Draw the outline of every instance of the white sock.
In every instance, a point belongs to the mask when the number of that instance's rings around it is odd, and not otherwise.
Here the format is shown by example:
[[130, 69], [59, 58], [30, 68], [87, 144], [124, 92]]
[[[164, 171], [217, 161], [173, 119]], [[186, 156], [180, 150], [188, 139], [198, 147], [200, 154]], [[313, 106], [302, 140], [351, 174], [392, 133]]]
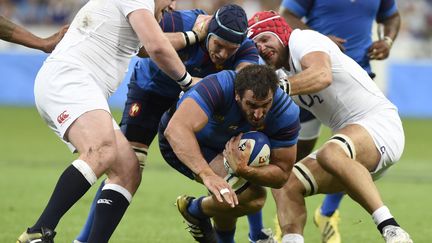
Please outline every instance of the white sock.
[[304, 243], [304, 239], [302, 235], [298, 234], [285, 234], [282, 239], [282, 243]]
[[381, 207], [374, 211], [372, 215], [372, 217], [376, 225], [378, 225], [382, 222], [388, 219], [393, 218], [389, 210], [386, 206], [381, 206]]

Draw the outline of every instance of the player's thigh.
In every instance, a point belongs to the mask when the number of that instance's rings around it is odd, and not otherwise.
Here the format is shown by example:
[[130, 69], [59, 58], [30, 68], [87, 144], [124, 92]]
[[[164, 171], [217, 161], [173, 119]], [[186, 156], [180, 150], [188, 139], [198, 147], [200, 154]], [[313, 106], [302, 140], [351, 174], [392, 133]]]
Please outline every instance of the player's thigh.
[[400, 159], [404, 149], [405, 137], [401, 120], [396, 109], [385, 109], [380, 112], [372, 116], [368, 116], [367, 118], [355, 123], [363, 127], [369, 133], [372, 138], [376, 149], [381, 156], [373, 169], [369, 170], [374, 180], [379, 178], [393, 165]]
[[291, 190], [300, 191], [303, 195], [308, 196], [320, 193], [330, 193], [339, 192], [344, 190], [343, 186], [337, 178], [323, 169], [316, 159], [316, 153], [312, 153], [312, 154], [298, 162], [294, 166], [288, 182], [286, 184]]
[[110, 179], [116, 177], [117, 180], [121, 180], [123, 184], [127, 185], [132, 183], [136, 186], [138, 186], [141, 178], [141, 175], [137, 158], [127, 139], [124, 136], [122, 132], [118, 129], [114, 130], [115, 134], [117, 151], [117, 156], [115, 162], [111, 166], [109, 172], [108, 170], [108, 175]]
[[120, 124], [121, 130], [129, 141], [136, 142], [147, 145], [150, 145], [157, 133], [159, 123], [164, 112], [168, 110], [172, 106], [176, 103], [177, 97], [169, 97], [160, 95], [150, 90], [138, 86], [136, 82], [131, 81], [131, 82], [128, 86], [128, 90], [127, 99]]
[[[115, 137], [113, 120], [111, 114], [107, 111], [100, 109], [85, 112], [80, 116], [71, 124], [66, 133], [65, 136], [77, 149], [79, 153], [86, 153], [90, 150], [97, 149], [101, 147], [106, 146], [115, 148], [116, 144]], [[99, 151], [93, 151], [97, 153]]]
[[56, 63], [47, 63], [41, 70], [36, 79], [35, 88], [35, 95], [36, 105], [42, 117], [47, 123], [64, 142], [68, 144], [71, 150], [86, 151], [92, 146], [98, 146], [101, 144], [112, 144], [114, 140], [113, 123], [106, 97], [99, 86], [95, 82], [90, 74], [84, 70], [78, 67], [71, 67]]

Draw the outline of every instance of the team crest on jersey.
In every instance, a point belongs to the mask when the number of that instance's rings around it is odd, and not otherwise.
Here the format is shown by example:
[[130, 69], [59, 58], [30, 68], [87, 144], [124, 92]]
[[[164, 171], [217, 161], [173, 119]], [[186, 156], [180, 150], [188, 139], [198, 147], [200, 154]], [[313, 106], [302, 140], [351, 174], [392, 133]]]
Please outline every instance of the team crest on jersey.
[[215, 67], [217, 70], [224, 70], [224, 66], [219, 64], [216, 64]]
[[57, 121], [60, 125], [63, 125], [69, 118], [70, 120], [70, 116], [67, 112], [67, 110], [63, 111], [59, 116], [58, 114]]
[[138, 116], [141, 111], [141, 104], [136, 102], [132, 104], [129, 111], [129, 115], [130, 117], [134, 117]]
[[215, 114], [213, 117], [216, 122], [221, 123], [224, 121], [224, 116], [222, 115]]

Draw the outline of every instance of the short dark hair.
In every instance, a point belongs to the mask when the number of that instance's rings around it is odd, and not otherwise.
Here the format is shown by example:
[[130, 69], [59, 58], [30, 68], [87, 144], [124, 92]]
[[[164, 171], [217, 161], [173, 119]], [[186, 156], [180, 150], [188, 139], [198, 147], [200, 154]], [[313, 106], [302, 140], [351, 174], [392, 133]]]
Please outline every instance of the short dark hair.
[[242, 99], [245, 91], [250, 90], [254, 93], [254, 97], [258, 99], [262, 99], [267, 98], [269, 90], [274, 94], [278, 86], [279, 81], [274, 69], [268, 66], [264, 65], [253, 65], [249, 65], [241, 69], [237, 75], [234, 82], [235, 86], [235, 91]]

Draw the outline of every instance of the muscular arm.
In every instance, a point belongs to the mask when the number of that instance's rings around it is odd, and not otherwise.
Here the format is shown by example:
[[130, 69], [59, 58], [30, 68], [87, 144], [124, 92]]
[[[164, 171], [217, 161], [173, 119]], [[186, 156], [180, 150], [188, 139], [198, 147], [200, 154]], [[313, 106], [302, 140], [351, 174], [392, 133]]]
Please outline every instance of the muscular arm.
[[[182, 32], [176, 32], [172, 33], [164, 33], [175, 50], [178, 51], [186, 47], [186, 42], [184, 36]], [[138, 54], [139, 57], [149, 57], [149, 56], [145, 48], [143, 47], [141, 47]]]
[[280, 188], [286, 183], [288, 179], [295, 161], [296, 155], [296, 145], [290, 147], [273, 149], [271, 150], [270, 163], [268, 166], [256, 167], [252, 167], [246, 166], [244, 170], [238, 171], [238, 175], [253, 183], [258, 185], [267, 186], [273, 188]]
[[48, 53], [52, 51], [60, 40], [62, 39], [64, 35], [67, 30], [68, 26], [63, 26], [58, 32], [51, 36], [47, 38], [41, 38], [31, 33], [22, 27], [15, 24], [2, 16], [0, 16], [0, 39], [10, 42], [26, 46], [27, 47], [41, 50]]
[[140, 9], [132, 12], [128, 15], [129, 21], [141, 42], [152, 60], [170, 77], [175, 80], [179, 80], [186, 73], [186, 69], [175, 50], [166, 36], [165, 36], [153, 15], [150, 11], [144, 9]]
[[195, 133], [203, 128], [208, 121], [207, 115], [205, 113], [193, 99], [186, 98], [182, 104], [178, 108], [171, 119], [164, 133], [164, 134], [172, 147], [178, 158], [197, 175], [201, 177], [201, 176], [214, 173], [202, 155], [196, 138]]
[[297, 74], [289, 78], [290, 85], [291, 91], [290, 95], [297, 95], [314, 93], [324, 89], [330, 85], [332, 81], [332, 76], [331, 63], [330, 58], [328, 54], [323, 52], [316, 51], [307, 54], [302, 58], [300, 62], [303, 70]]
[[378, 40], [373, 42], [371, 46], [369, 47], [367, 55], [372, 60], [383, 60], [388, 58], [393, 42], [396, 38], [400, 28], [400, 16], [398, 12], [389, 17], [381, 21], [380, 23], [383, 27], [384, 31], [383, 36], [380, 36], [380, 26], [378, 26], [378, 36], [381, 38]]
[[[199, 131], [208, 123], [208, 119], [205, 113], [194, 100], [190, 98], [186, 98], [180, 105], [172, 117], [164, 133], [173, 150], [178, 158], [201, 179], [203, 183], [214, 196], [222, 203], [222, 198], [233, 207], [239, 203], [236, 195], [229, 184], [221, 177], [220, 177], [212, 170], [203, 156], [196, 138], [195, 133]], [[229, 189], [229, 193], [225, 193], [221, 194], [221, 189], [225, 189]]]
[[397, 11], [395, 14], [383, 20], [380, 24], [383, 24], [384, 28], [384, 36], [388, 36], [389, 37], [394, 41], [396, 38], [398, 34], [400, 28], [401, 20], [400, 15]]

